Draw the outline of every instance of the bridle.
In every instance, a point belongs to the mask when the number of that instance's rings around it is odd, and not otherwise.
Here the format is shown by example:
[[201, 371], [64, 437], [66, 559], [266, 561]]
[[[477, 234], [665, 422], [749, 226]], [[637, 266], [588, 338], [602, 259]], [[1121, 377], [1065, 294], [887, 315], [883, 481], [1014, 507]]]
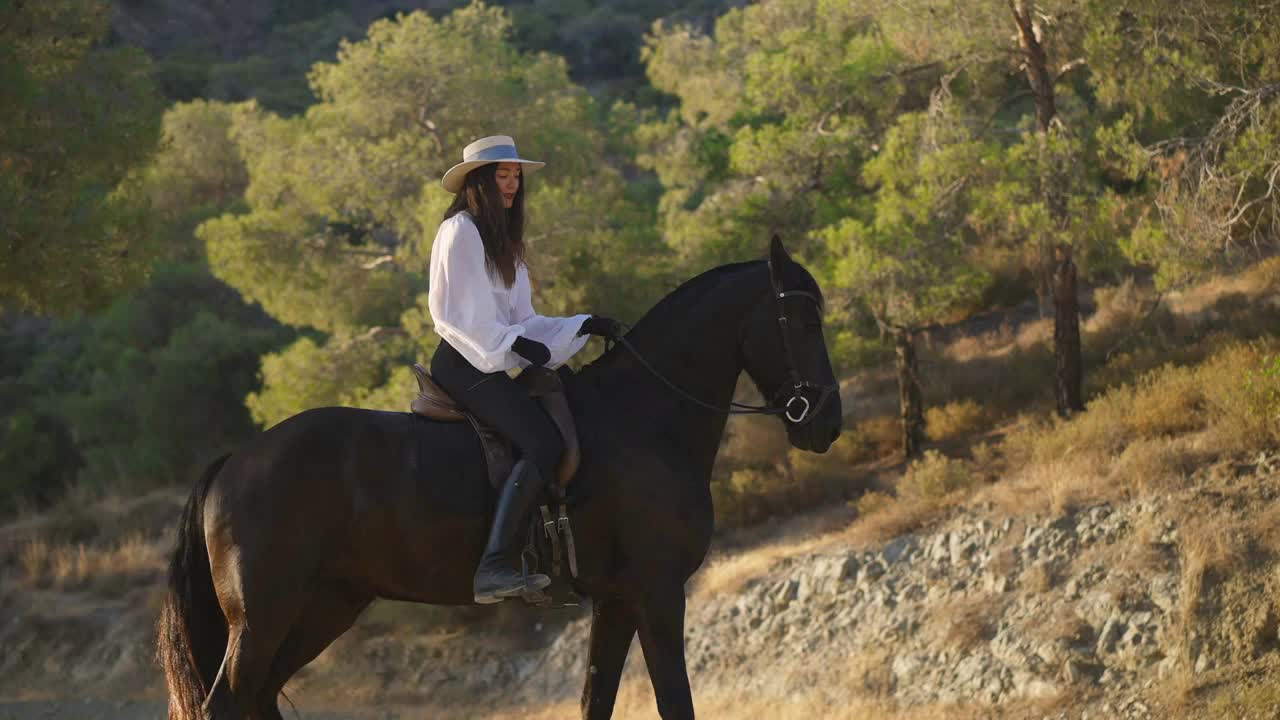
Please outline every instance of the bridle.
[[[774, 289], [773, 294], [785, 357], [786, 367], [791, 385], [790, 396], [782, 406], [785, 418], [794, 424], [799, 425], [809, 419], [820, 411], [832, 394], [838, 391], [839, 387], [836, 383], [822, 384], [802, 379], [799, 374], [789, 333], [789, 321], [782, 309], [782, 301], [788, 297], [798, 297], [807, 299], [814, 303], [820, 317], [824, 316], [825, 310], [820, 299], [811, 293], [797, 290], [786, 291]], [[816, 405], [812, 405], [804, 393], [805, 388], [815, 390], [819, 393]], [[804, 406], [798, 417], [792, 417], [792, 406], [798, 402], [802, 402]], [[780, 387], [775, 399], [785, 393], [784, 389]]]
[[[630, 342], [624, 335], [612, 339], [628, 350], [640, 364], [670, 389], [689, 401], [703, 408], [717, 413], [782, 415], [794, 425], [799, 426], [811, 421], [839, 388], [837, 383], [817, 383], [801, 378], [795, 360], [794, 350], [788, 330], [789, 322], [783, 310], [783, 300], [793, 297], [806, 299], [814, 303], [820, 317], [824, 315], [824, 307], [820, 298], [810, 292], [798, 290], [782, 290], [779, 286], [770, 261], [770, 295], [773, 300], [782, 341], [786, 369], [790, 382], [789, 389], [785, 382], [775, 394], [772, 403], [765, 405], [753, 405], [730, 401], [729, 407], [721, 407], [705, 402], [677, 386], [652, 366]], [[806, 389], [818, 391], [819, 396], [814, 404], [803, 394]], [[803, 403], [798, 415], [793, 415], [793, 405]], [[780, 404], [776, 401], [783, 396], [787, 397], [786, 401]]]

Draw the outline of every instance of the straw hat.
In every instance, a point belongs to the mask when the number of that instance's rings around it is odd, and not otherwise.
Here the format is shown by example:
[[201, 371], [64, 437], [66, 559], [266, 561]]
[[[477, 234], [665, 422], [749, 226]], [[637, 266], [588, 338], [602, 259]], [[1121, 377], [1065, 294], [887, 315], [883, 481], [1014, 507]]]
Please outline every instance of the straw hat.
[[457, 193], [462, 187], [466, 174], [471, 170], [485, 164], [501, 162], [515, 162], [524, 165], [523, 172], [530, 172], [546, 166], [544, 162], [523, 159], [519, 157], [513, 139], [509, 136], [498, 135], [481, 138], [467, 145], [463, 151], [463, 161], [449, 169], [442, 178], [442, 185], [449, 193]]

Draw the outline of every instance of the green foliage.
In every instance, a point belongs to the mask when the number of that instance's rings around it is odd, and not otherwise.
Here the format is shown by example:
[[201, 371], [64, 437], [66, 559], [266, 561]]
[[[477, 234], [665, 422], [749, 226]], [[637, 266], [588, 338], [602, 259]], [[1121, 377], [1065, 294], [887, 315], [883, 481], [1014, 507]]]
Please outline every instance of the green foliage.
[[656, 25], [643, 51], [649, 78], [657, 88], [679, 97], [680, 107], [662, 120], [644, 124], [637, 131], [641, 164], [656, 171], [666, 191], [658, 208], [666, 241], [699, 266], [756, 256], [770, 232], [780, 231], [809, 262], [821, 269], [824, 247], [809, 240], [810, 232], [851, 213], [860, 194], [859, 169], [873, 143], [869, 135], [888, 118], [905, 88], [887, 74], [898, 55], [871, 30], [869, 16], [846, 3], [791, 0], [728, 11], [717, 23], [714, 38], [686, 26]]
[[[246, 213], [228, 213], [204, 223], [197, 229], [215, 273], [285, 323], [326, 332], [329, 338], [308, 337], [263, 361], [264, 390], [248, 399], [255, 420], [269, 424], [316, 404], [403, 405], [394, 395], [411, 396], [412, 383], [389, 389], [388, 366], [405, 364], [429, 351], [430, 325], [423, 307], [424, 276], [432, 238], [450, 196], [438, 187], [439, 177], [456, 162], [459, 149], [479, 135], [502, 132], [516, 137], [524, 154], [549, 160], [548, 167], [527, 179], [530, 244], [536, 307], [546, 314], [570, 314], [587, 308], [627, 318], [652, 299], [651, 280], [664, 270], [651, 229], [652, 215], [629, 198], [625, 181], [615, 169], [598, 161], [608, 143], [626, 153], [625, 143], [602, 132], [595, 123], [604, 115], [568, 77], [563, 59], [522, 54], [511, 45], [511, 19], [500, 10], [475, 3], [438, 20], [419, 12], [373, 23], [364, 41], [342, 43], [337, 62], [315, 64], [308, 78], [319, 101], [298, 117], [282, 118], [251, 104], [230, 108], [228, 134], [247, 166]], [[625, 118], [625, 107], [612, 114]]]
[[238, 205], [248, 182], [247, 169], [232, 135], [233, 131], [257, 110], [252, 103], [233, 105], [212, 101], [195, 100], [173, 105], [163, 116], [163, 138], [160, 149], [149, 164], [135, 172], [129, 181], [132, 191], [146, 200], [158, 243], [162, 245], [166, 257], [195, 261], [204, 257], [204, 248], [194, 239], [194, 230], [200, 223]]
[[243, 404], [244, 395], [257, 386], [259, 356], [288, 339], [288, 334], [197, 265], [163, 265], [144, 289], [117, 301], [96, 317], [53, 324], [17, 315], [0, 321], [0, 346], [4, 359], [0, 371], [0, 456], [6, 469], [0, 492], [0, 512], [21, 500], [39, 505], [54, 500], [74, 484], [126, 493], [188, 479], [215, 455], [247, 437], [253, 426]]
[[[336, 11], [274, 28], [258, 53], [233, 62], [216, 64], [209, 71], [205, 97], [234, 102], [254, 99], [263, 107], [272, 111], [290, 115], [304, 111], [315, 99], [307, 84], [306, 77], [309, 69], [315, 62], [332, 60], [342, 41], [358, 39], [363, 33], [348, 14]], [[309, 12], [315, 12], [315, 7], [308, 7]]]
[[[245, 402], [255, 422], [263, 426], [271, 426], [303, 409], [339, 405], [362, 405], [361, 400], [369, 397], [373, 389], [385, 383], [392, 368], [403, 368], [412, 357], [410, 340], [404, 333], [372, 331], [357, 335], [337, 333], [322, 344], [305, 336], [281, 351], [263, 356], [261, 366], [263, 389], [249, 395]], [[403, 410], [411, 396], [414, 384], [400, 385], [401, 399], [390, 407], [376, 408]]]
[[[585, 175], [601, 141], [588, 124], [589, 97], [568, 82], [562, 60], [520, 56], [505, 41], [510, 21], [499, 11], [474, 4], [438, 22], [422, 12], [372, 24], [366, 41], [343, 44], [337, 64], [317, 64], [311, 74], [312, 86], [321, 100], [302, 117], [285, 119], [260, 111], [249, 114], [231, 131], [249, 167], [248, 214], [218, 218], [199, 228], [215, 272], [285, 322], [330, 331], [391, 324], [422, 287], [417, 275], [447, 197], [436, 185], [438, 177], [456, 161], [456, 151], [480, 133], [503, 131], [515, 135], [527, 153], [543, 155], [553, 160], [545, 173], [539, 173], [533, 183], [554, 183]], [[355, 236], [333, 231], [338, 223], [358, 228]], [[500, 124], [495, 125], [495, 108], [507, 108]], [[330, 301], [340, 291], [343, 303]]]
[[1155, 267], [1162, 287], [1182, 285], [1219, 268], [1236, 266], [1256, 259], [1258, 251], [1274, 251], [1280, 222], [1280, 198], [1276, 180], [1280, 175], [1280, 104], [1280, 15], [1271, 3], [1235, 3], [1227, 0], [1177, 0], [1173, 2], [1100, 2], [1085, 40], [1099, 100], [1127, 114], [1109, 139], [1129, 177], [1150, 182], [1149, 201], [1155, 210], [1127, 242], [1126, 251], [1133, 260]]
[[247, 436], [252, 428], [243, 405], [243, 396], [256, 386], [259, 357], [288, 338], [288, 334], [211, 277], [198, 265], [163, 266], [149, 285], [139, 293], [117, 303], [93, 321], [73, 371], [77, 386], [53, 400], [59, 417], [71, 429], [86, 463], [78, 479], [93, 486], [135, 490], [186, 480], [212, 457]]
[[0, 302], [44, 313], [66, 313], [75, 309], [99, 307], [116, 294], [141, 282], [156, 251], [143, 204], [121, 184], [131, 169], [147, 159], [157, 146], [161, 108], [143, 54], [135, 49], [95, 50], [94, 45], [106, 32], [110, 7], [95, 0], [53, 0], [39, 3], [3, 3], [0, 12], [0, 128]]
[[980, 166], [982, 146], [955, 132], [957, 126], [926, 114], [904, 114], [888, 132], [882, 152], [865, 166], [868, 183], [877, 186], [873, 222], [849, 218], [827, 229], [823, 236], [839, 260], [836, 280], [867, 299], [875, 316], [886, 324], [914, 329], [943, 319], [956, 308], [972, 302], [981, 293], [988, 279], [983, 270], [970, 260], [960, 221], [966, 213], [967, 200], [963, 189], [973, 168]]
[[69, 386], [70, 369], [78, 352], [78, 344], [74, 333], [47, 320], [15, 315], [0, 316], [0, 419], [0, 466], [6, 469], [0, 476], [0, 513], [11, 511], [19, 501], [39, 504], [51, 500], [74, 478], [80, 459], [66, 426], [58, 420], [48, 396]]

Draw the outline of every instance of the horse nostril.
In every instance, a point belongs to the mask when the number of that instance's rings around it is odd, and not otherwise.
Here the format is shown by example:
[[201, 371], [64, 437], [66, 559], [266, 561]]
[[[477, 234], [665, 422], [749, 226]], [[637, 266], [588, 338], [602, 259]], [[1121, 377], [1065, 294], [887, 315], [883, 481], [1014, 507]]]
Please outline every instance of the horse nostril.
[[838, 427], [833, 428], [831, 434], [829, 442], [834, 443], [838, 438], [841, 432], [840, 426], [836, 426]]

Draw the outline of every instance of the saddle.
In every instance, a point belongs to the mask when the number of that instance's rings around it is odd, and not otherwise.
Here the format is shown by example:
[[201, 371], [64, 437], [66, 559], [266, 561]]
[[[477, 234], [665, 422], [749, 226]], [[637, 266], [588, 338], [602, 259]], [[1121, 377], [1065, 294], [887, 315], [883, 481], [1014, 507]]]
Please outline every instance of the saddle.
[[[526, 602], [543, 607], [575, 606], [580, 601], [563, 573], [562, 556], [566, 558], [571, 577], [577, 578], [576, 548], [566, 508], [568, 486], [579, 466], [581, 456], [576, 428], [560, 377], [556, 372], [544, 367], [532, 366], [522, 371], [515, 379], [548, 413], [563, 438], [564, 450], [549, 488], [555, 500], [556, 513], [544, 502], [535, 509], [530, 520], [528, 539], [520, 557], [527, 573], [547, 570], [553, 581], [550, 588], [523, 596]], [[469, 422], [477, 433], [484, 452], [490, 485], [500, 491], [515, 462], [514, 449], [509, 441], [456, 403], [446, 390], [440, 387], [421, 364], [415, 363], [413, 369], [420, 390], [410, 405], [413, 413], [434, 420], [448, 422]]]
[[[468, 421], [472, 424], [480, 438], [488, 465], [488, 475], [492, 486], [499, 490], [508, 476], [515, 460], [513, 449], [508, 441], [457, 404], [447, 392], [437, 384], [422, 365], [415, 363], [413, 369], [419, 388], [419, 394], [411, 403], [413, 413], [435, 420], [450, 422]], [[527, 390], [530, 397], [536, 399], [552, 419], [563, 439], [564, 449], [550, 488], [558, 498], [563, 498], [580, 462], [580, 450], [576, 428], [559, 375], [548, 368], [535, 366], [527, 368], [516, 377], [516, 382]]]

